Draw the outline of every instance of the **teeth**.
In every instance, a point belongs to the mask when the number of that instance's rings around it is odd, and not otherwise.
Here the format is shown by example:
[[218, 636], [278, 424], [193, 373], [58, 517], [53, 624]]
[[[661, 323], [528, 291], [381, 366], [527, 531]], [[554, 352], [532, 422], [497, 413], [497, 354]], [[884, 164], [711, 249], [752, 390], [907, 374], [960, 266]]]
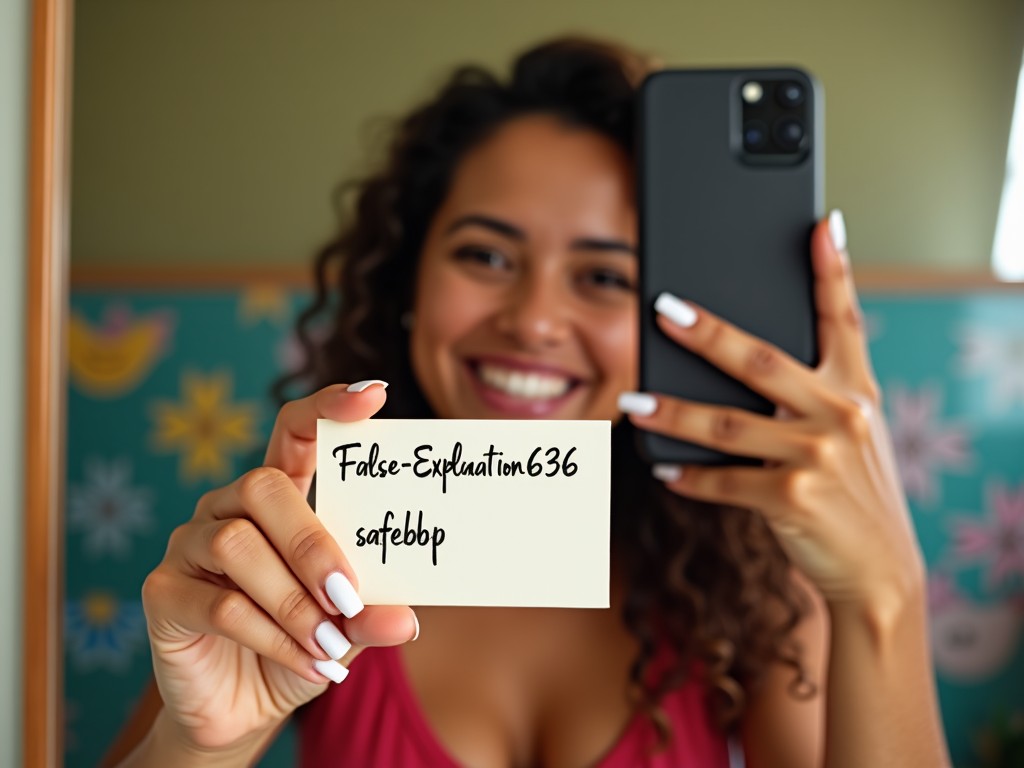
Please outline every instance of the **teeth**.
[[566, 393], [570, 386], [570, 380], [565, 377], [547, 374], [529, 373], [503, 368], [488, 364], [482, 364], [479, 368], [480, 379], [489, 386], [513, 396], [528, 399], [550, 399], [558, 397]]

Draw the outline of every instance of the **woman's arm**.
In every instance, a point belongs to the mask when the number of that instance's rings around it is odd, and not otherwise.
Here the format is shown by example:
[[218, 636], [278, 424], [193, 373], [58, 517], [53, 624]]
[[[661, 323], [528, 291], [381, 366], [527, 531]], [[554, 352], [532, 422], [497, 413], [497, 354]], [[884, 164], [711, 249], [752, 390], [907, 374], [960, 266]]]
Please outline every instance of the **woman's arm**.
[[813, 610], [794, 631], [794, 638], [801, 644], [805, 666], [818, 691], [812, 699], [802, 700], [791, 695], [788, 688], [794, 676], [791, 668], [774, 664], [757, 690], [751, 692], [743, 721], [742, 734], [747, 768], [859, 768], [863, 765], [935, 768], [949, 764], [941, 732], [928, 643], [923, 581], [910, 585], [900, 608], [893, 594], [888, 604], [826, 603], [802, 576], [796, 575], [794, 580], [812, 595]]
[[865, 765], [900, 768], [936, 768], [950, 764], [941, 729], [929, 649], [923, 572], [917, 583], [908, 583], [905, 594], [886, 596], [874, 602], [832, 602], [829, 607], [832, 624], [831, 660], [829, 667], [830, 691], [827, 702], [826, 767], [831, 768], [858, 768]]
[[149, 730], [133, 751], [124, 760], [117, 764], [118, 768], [236, 768], [255, 764], [281, 726], [264, 733], [253, 734], [227, 750], [203, 751], [184, 747], [180, 735], [176, 733], [177, 727], [165, 709], [161, 709], [157, 714]]
[[131, 716], [122, 728], [100, 763], [100, 768], [114, 768], [126, 757], [133, 752], [146, 737], [163, 705], [155, 680], [151, 674], [148, 682]]
[[[168, 724], [162, 721], [163, 704], [155, 680], [151, 676], [135, 710], [100, 763], [101, 768], [127, 768], [131, 766], [174, 766], [183, 765], [181, 756], [173, 753], [173, 744], [168, 747], [165, 735]], [[256, 739], [250, 749], [241, 754], [233, 754], [227, 758], [217, 758], [232, 761], [223, 764], [252, 764], [271, 745], [286, 723], [286, 721], [261, 739]], [[212, 766], [219, 764], [208, 756], [202, 756], [202, 765]]]

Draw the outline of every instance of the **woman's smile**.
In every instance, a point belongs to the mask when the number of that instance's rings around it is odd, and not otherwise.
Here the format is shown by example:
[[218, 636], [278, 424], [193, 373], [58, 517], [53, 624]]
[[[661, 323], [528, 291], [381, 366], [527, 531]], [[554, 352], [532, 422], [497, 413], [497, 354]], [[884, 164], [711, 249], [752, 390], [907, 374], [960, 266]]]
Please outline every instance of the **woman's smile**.
[[464, 369], [472, 390], [484, 407], [492, 409], [500, 415], [541, 418], [553, 415], [581, 390], [583, 380], [556, 366], [503, 356], [489, 355], [466, 359]]

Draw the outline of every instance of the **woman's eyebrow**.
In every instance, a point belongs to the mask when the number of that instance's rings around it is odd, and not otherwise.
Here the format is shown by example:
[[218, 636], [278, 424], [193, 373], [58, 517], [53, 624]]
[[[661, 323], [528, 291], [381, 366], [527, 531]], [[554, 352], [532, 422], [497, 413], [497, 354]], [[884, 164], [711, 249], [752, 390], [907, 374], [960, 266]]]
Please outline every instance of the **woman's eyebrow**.
[[[482, 214], [468, 214], [460, 217], [450, 224], [446, 230], [448, 236], [462, 227], [471, 226], [479, 226], [493, 231], [508, 238], [521, 242], [527, 241], [527, 235], [522, 229], [506, 221]], [[612, 239], [586, 237], [574, 240], [571, 244], [572, 250], [581, 250], [611, 252], [618, 252], [628, 255], [636, 255], [636, 248], [625, 241]]]
[[587, 250], [609, 252], [619, 252], [628, 255], [636, 256], [636, 248], [625, 241], [596, 238], [582, 238], [573, 241], [572, 248], [576, 250]]
[[520, 241], [526, 241], [526, 235], [523, 230], [505, 221], [481, 214], [470, 214], [457, 218], [447, 229], [445, 234], [450, 234], [462, 227], [474, 225], [489, 229], [512, 239]]

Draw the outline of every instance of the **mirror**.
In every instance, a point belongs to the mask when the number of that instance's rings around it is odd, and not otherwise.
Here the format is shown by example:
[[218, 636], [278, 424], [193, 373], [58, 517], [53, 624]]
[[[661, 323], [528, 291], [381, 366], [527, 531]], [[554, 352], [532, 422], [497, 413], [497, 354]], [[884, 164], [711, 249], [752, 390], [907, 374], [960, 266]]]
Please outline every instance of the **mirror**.
[[[65, 515], [28, 530], [30, 552], [60, 531], [67, 559], [63, 584], [50, 582], [42, 634], [27, 637], [28, 669], [43, 669], [45, 697], [26, 706], [26, 744], [57, 744], [55, 712], [66, 706], [61, 750], [38, 763], [94, 764], [132, 708], [149, 663], [138, 586], [160, 557], [170, 529], [186, 518], [200, 492], [239, 474], [258, 454], [274, 416], [267, 390], [275, 375], [296, 363], [291, 321], [307, 293], [310, 256], [335, 230], [332, 196], [339, 181], [373, 170], [383, 151], [389, 121], [429, 95], [454, 65], [470, 61], [502, 69], [513, 53], [543, 38], [572, 30], [622, 40], [680, 66], [794, 62], [816, 73], [826, 90], [826, 201], [846, 212], [855, 267], [876, 333], [894, 331], [876, 361], [897, 371], [902, 350], [928, 334], [928, 318], [948, 313], [1010, 322], [1020, 293], [992, 281], [989, 265], [1024, 27], [1020, 4], [847, 3], [826, 8], [804, 0], [714, 6], [566, 2], [533, 9], [472, 4], [206, 3], [159, 4], [104, 0], [76, 7], [72, 42], [51, 29], [32, 66], [56, 73], [73, 52], [74, 107], [70, 188], [58, 170], [32, 165], [37, 185], [53, 184], [34, 232], [61, 231], [63, 193], [70, 198], [71, 297]], [[1010, 448], [978, 427], [969, 452], [929, 458], [915, 508], [927, 530], [926, 552], [938, 561], [947, 536], [935, 519], [953, 503], [985, 516], [984, 488], [1020, 488], [1020, 469], [1000, 468]], [[1014, 663], [1021, 632], [1005, 591], [973, 595], [977, 604], [944, 620], [952, 639], [937, 652], [953, 681], [978, 683]], [[945, 408], [942, 418], [1021, 425], [1019, 396], [1010, 391], [1004, 412], [986, 410], [985, 358], [974, 360], [941, 405], [926, 390], [956, 357], [955, 341], [949, 340], [930, 369], [915, 369], [906, 406]], [[55, 655], [34, 656], [63, 615], [64, 679]], [[56, 107], [33, 132], [62, 127], [59, 75], [55, 84], [39, 91]], [[991, 621], [1004, 635], [998, 652], [956, 645], [956, 638], [988, 636]], [[35, 9], [59, 26], [71, 23], [68, 4], [38, 1]], [[953, 297], [919, 315], [905, 295]], [[59, 272], [60, 239], [32, 251]], [[28, 566], [55, 575], [57, 546]], [[997, 467], [967, 488], [968, 465]], [[980, 694], [967, 714], [973, 729], [985, 719]], [[61, 160], [59, 135], [37, 157]], [[972, 576], [954, 572], [947, 586], [963, 589]], [[952, 476], [937, 500], [929, 481]], [[39, 332], [59, 339], [53, 321]], [[966, 730], [956, 745], [969, 749]]]

